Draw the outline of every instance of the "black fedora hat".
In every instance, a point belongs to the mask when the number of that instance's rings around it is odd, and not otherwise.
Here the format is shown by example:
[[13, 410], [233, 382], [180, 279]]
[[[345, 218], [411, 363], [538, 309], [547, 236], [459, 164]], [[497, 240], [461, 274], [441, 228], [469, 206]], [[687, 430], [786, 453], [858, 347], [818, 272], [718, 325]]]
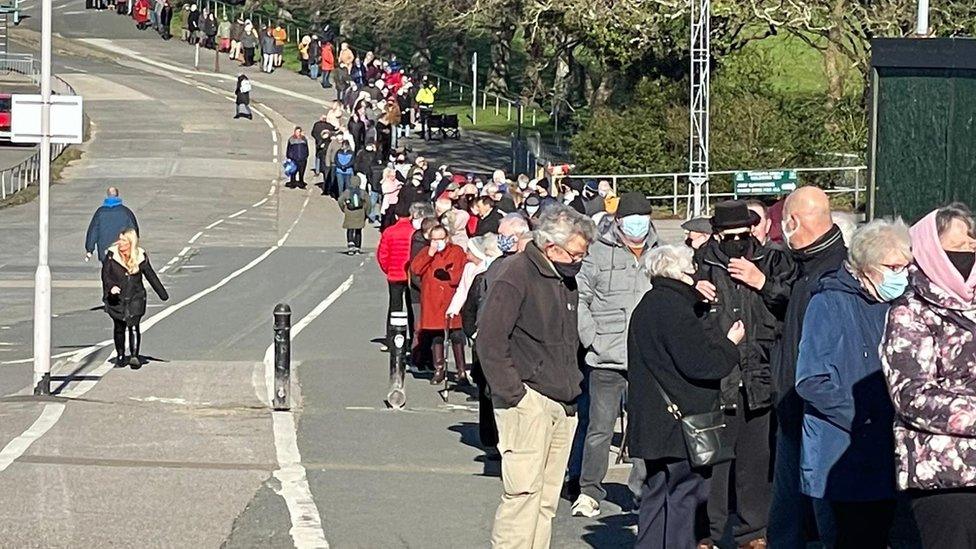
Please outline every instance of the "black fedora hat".
[[715, 232], [731, 229], [742, 228], [748, 228], [757, 225], [760, 221], [759, 215], [749, 209], [745, 201], [739, 200], [730, 200], [716, 204], [711, 221], [712, 230]]

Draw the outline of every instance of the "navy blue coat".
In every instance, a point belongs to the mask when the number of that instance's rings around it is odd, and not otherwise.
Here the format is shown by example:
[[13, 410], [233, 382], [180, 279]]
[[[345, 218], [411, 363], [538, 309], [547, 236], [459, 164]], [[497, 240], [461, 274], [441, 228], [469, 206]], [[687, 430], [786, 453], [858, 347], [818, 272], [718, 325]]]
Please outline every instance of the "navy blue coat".
[[128, 229], [134, 229], [139, 232], [138, 224], [132, 211], [122, 204], [122, 200], [117, 197], [107, 197], [102, 206], [97, 209], [91, 220], [87, 231], [85, 248], [87, 253], [94, 253], [97, 245], [99, 261], [104, 260], [107, 249], [117, 241], [121, 233]]
[[796, 391], [804, 403], [801, 461], [801, 491], [810, 496], [838, 501], [870, 501], [895, 498], [895, 461], [893, 431], [894, 410], [889, 397], [881, 366], [880, 348], [890, 303], [876, 301], [845, 268], [821, 280], [820, 288], [810, 302], [805, 316], [796, 372]]

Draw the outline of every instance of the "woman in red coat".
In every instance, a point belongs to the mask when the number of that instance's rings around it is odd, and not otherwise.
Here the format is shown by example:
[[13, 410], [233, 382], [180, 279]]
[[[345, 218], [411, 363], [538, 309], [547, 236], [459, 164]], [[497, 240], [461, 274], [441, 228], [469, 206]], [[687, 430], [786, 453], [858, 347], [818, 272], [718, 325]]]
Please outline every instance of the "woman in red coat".
[[432, 348], [435, 366], [435, 373], [430, 382], [434, 385], [442, 383], [446, 377], [445, 332], [448, 328], [457, 370], [457, 383], [467, 383], [468, 379], [465, 365], [464, 338], [460, 316], [447, 318], [446, 312], [460, 282], [463, 269], [467, 259], [465, 251], [457, 245], [450, 243], [447, 229], [440, 224], [430, 230], [430, 244], [419, 252], [411, 262], [410, 270], [421, 279], [421, 315], [419, 330], [431, 332]]
[[135, 21], [139, 29], [145, 29], [149, 22], [149, 13], [150, 5], [148, 0], [137, 0], [134, 5], [132, 12], [132, 17]]

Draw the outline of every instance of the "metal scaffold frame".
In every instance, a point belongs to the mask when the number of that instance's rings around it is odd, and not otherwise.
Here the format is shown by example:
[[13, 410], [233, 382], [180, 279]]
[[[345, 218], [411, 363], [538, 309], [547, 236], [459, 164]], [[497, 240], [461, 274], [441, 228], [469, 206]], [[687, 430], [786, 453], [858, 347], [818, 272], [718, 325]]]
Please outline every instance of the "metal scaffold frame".
[[693, 194], [693, 203], [689, 214], [694, 217], [704, 215], [709, 207], [703, 202], [704, 190], [708, 184], [709, 161], [710, 61], [710, 0], [691, 0], [691, 48], [690, 125], [689, 176]]

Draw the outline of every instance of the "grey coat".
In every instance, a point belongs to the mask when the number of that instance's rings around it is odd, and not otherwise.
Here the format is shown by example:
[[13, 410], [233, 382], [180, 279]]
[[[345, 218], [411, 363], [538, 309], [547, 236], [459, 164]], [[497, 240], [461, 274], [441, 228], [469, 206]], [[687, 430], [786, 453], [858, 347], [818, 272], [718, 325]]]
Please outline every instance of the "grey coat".
[[[599, 225], [599, 237], [591, 246], [577, 279], [579, 290], [578, 324], [581, 343], [586, 350], [585, 363], [591, 367], [623, 370], [627, 370], [627, 328], [632, 312], [644, 295], [651, 287], [649, 279], [639, 260], [620, 240], [614, 220], [608, 217]], [[657, 242], [658, 237], [652, 225], [643, 254], [647, 253]]]

